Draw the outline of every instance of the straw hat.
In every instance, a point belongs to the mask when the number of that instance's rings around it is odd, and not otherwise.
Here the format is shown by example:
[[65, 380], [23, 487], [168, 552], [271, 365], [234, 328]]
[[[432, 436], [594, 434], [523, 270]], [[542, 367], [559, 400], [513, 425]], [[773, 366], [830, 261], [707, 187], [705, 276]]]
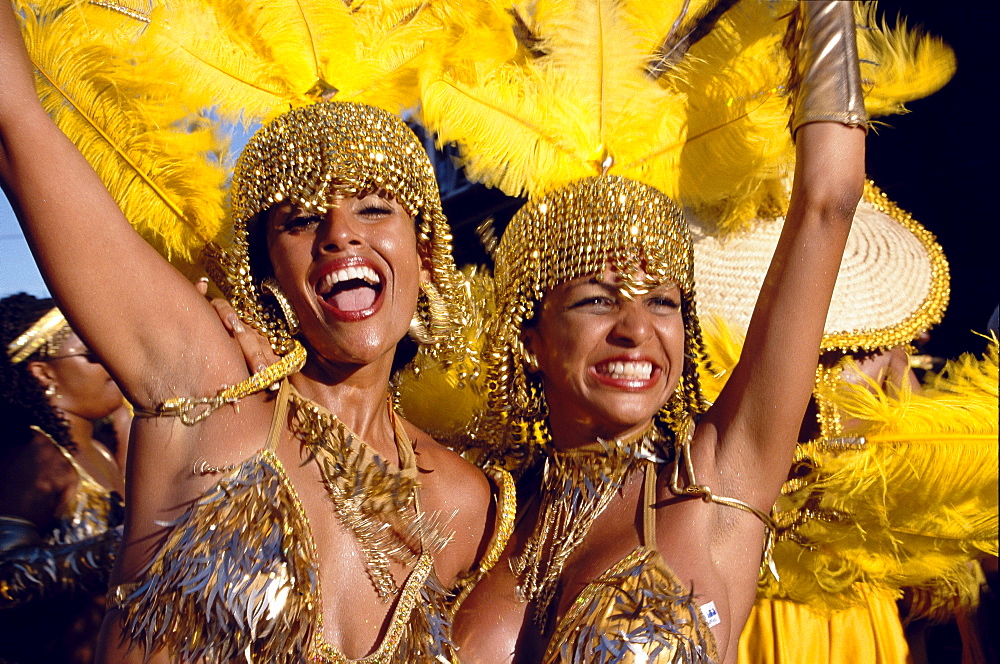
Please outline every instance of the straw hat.
[[[883, 194], [869, 181], [855, 215], [826, 323], [822, 349], [827, 350], [878, 350], [909, 343], [941, 320], [949, 298], [949, 275], [947, 262], [933, 235]], [[721, 238], [710, 236], [696, 219], [690, 216], [695, 252], [695, 278], [699, 313], [703, 316], [718, 316], [736, 332], [745, 334], [784, 220], [760, 221], [748, 231], [735, 233]]]

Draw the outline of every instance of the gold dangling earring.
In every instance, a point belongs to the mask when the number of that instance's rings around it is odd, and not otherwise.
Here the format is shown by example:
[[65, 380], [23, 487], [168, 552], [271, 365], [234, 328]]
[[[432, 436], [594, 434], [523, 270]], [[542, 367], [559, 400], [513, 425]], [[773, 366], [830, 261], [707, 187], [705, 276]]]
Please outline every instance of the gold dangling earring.
[[269, 277], [262, 282], [261, 287], [262, 291], [269, 293], [275, 298], [278, 304], [281, 309], [288, 327], [288, 332], [291, 337], [299, 332], [299, 321], [280, 285], [274, 277]]
[[537, 356], [526, 348], [524, 351], [524, 362], [525, 368], [528, 373], [535, 373], [539, 371], [539, 366]]
[[408, 335], [419, 344], [424, 345], [431, 345], [433, 341], [428, 332], [426, 327], [420, 318], [419, 311], [416, 311], [411, 320], [408, 331]]
[[427, 345], [433, 344], [445, 339], [452, 326], [448, 312], [447, 304], [437, 288], [432, 282], [420, 282], [420, 289], [425, 299], [424, 307], [419, 304], [410, 325], [409, 334], [416, 342]]
[[60, 395], [58, 394], [57, 389], [54, 383], [50, 383], [44, 391], [45, 396], [52, 399], [58, 399]]

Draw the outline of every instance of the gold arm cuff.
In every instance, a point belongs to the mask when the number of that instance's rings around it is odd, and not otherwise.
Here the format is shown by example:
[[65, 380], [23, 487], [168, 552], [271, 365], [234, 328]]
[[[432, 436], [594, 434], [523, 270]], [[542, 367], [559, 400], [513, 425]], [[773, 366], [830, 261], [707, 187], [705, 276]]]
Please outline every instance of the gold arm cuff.
[[225, 387], [212, 397], [175, 397], [167, 400], [152, 410], [134, 407], [134, 417], [178, 417], [184, 425], [190, 426], [202, 421], [222, 406], [235, 403], [247, 396], [263, 390], [300, 370], [306, 361], [306, 350], [298, 341], [292, 340], [292, 350], [276, 362], [235, 385]]
[[799, 127], [810, 122], [828, 121], [868, 128], [868, 116], [864, 105], [852, 2], [841, 0], [819, 2], [801, 0], [798, 9], [799, 14], [792, 35], [792, 89], [796, 92], [790, 124], [793, 136]]

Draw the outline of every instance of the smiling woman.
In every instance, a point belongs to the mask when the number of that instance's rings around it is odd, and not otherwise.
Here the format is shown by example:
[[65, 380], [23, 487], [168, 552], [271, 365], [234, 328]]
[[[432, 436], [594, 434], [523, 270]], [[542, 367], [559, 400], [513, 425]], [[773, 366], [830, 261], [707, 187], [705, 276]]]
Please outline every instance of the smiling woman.
[[[530, 193], [494, 250], [496, 309], [487, 326], [487, 404], [470, 430], [477, 453], [514, 464], [534, 455], [539, 462], [524, 471], [520, 520], [501, 559], [464, 600], [455, 618], [455, 639], [464, 663], [629, 664], [642, 662], [729, 663], [737, 661], [737, 640], [755, 597], [758, 576], [766, 565], [774, 528], [768, 513], [784, 482], [813, 384], [823, 324], [863, 180], [865, 130], [851, 2], [803, 2], [782, 8], [774, 3], [714, 3], [702, 14], [687, 16], [688, 2], [640, 19], [613, 3], [578, 3], [554, 20], [540, 11], [523, 19], [521, 29], [538, 29], [544, 49], [490, 76], [456, 70], [430, 85], [424, 116], [435, 119], [433, 128], [461, 146], [467, 170], [513, 193]], [[696, 200], [700, 183], [739, 177], [740, 142], [752, 143], [757, 110], [773, 100], [792, 129], [796, 155], [793, 191], [785, 226], [754, 312], [742, 358], [726, 387], [711, 405], [702, 398], [697, 368], [705, 361], [696, 303], [692, 239], [680, 207], [667, 193]], [[791, 66], [796, 89], [793, 115], [789, 120], [784, 99], [769, 99], [775, 86], [737, 97], [730, 74], [764, 66], [762, 77]], [[738, 66], [708, 47], [697, 53], [683, 40], [712, 32], [717, 21], [725, 49], [748, 35], [772, 44]], [[699, 91], [680, 82], [705, 63], [717, 68], [726, 97], [698, 108], [687, 106]], [[684, 166], [706, 136], [721, 141], [714, 161]], [[522, 140], [493, 139], [494, 119]], [[600, 63], [589, 79], [575, 65], [588, 59]], [[657, 41], [646, 41], [651, 23], [665, 30]], [[563, 102], [569, 112], [556, 124], [549, 121]], [[589, 20], [596, 36], [575, 29]], [[515, 95], [505, 88], [512, 81], [524, 83]], [[671, 74], [657, 84], [658, 65]], [[797, 45], [790, 55], [780, 47], [783, 41]], [[730, 140], [711, 136], [734, 128]]]
[[[95, 173], [35, 101], [32, 69], [9, 4], [0, 2], [0, 146], [0, 174], [47, 279], [71, 320], [127, 393], [137, 415], [130, 442], [126, 535], [113, 572], [99, 662], [341, 661], [366, 657], [379, 662], [437, 662], [450, 655], [448, 594], [474, 576], [496, 547], [491, 486], [485, 475], [396, 415], [388, 388], [397, 346], [410, 328], [442, 359], [447, 346], [460, 352], [463, 297], [450, 249], [450, 237], [427, 155], [403, 121], [385, 110], [359, 103], [316, 101], [280, 114], [254, 135], [239, 158], [232, 184], [232, 243], [209, 247], [210, 271], [244, 321], [265, 334], [282, 360], [250, 377], [241, 350], [210, 305], [133, 231]], [[156, 306], [134, 305], [153, 294]], [[276, 395], [264, 389], [280, 381]]]

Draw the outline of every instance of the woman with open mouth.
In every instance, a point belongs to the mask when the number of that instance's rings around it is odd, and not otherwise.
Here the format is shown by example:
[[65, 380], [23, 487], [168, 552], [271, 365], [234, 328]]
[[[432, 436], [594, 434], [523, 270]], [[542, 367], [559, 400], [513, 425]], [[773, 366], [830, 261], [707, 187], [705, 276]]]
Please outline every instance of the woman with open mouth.
[[246, 323], [265, 333], [282, 360], [250, 376], [239, 345], [210, 306], [184, 278], [134, 232], [95, 173], [47, 116], [35, 95], [31, 66], [9, 2], [0, 6], [0, 172], [48, 284], [76, 329], [107, 366], [136, 409], [130, 445], [125, 535], [115, 566], [98, 662], [338, 662], [363, 658], [381, 662], [437, 662], [447, 656], [449, 641], [447, 595], [489, 555], [495, 524], [490, 482], [484, 474], [396, 415], [388, 387], [398, 344], [409, 332], [422, 343], [442, 349], [456, 344], [464, 304], [433, 172], [422, 146], [398, 116], [366, 104], [319, 101], [284, 113], [258, 130], [242, 153], [232, 181], [232, 246], [211, 254], [214, 275], [243, 321], [231, 327], [238, 336]]

